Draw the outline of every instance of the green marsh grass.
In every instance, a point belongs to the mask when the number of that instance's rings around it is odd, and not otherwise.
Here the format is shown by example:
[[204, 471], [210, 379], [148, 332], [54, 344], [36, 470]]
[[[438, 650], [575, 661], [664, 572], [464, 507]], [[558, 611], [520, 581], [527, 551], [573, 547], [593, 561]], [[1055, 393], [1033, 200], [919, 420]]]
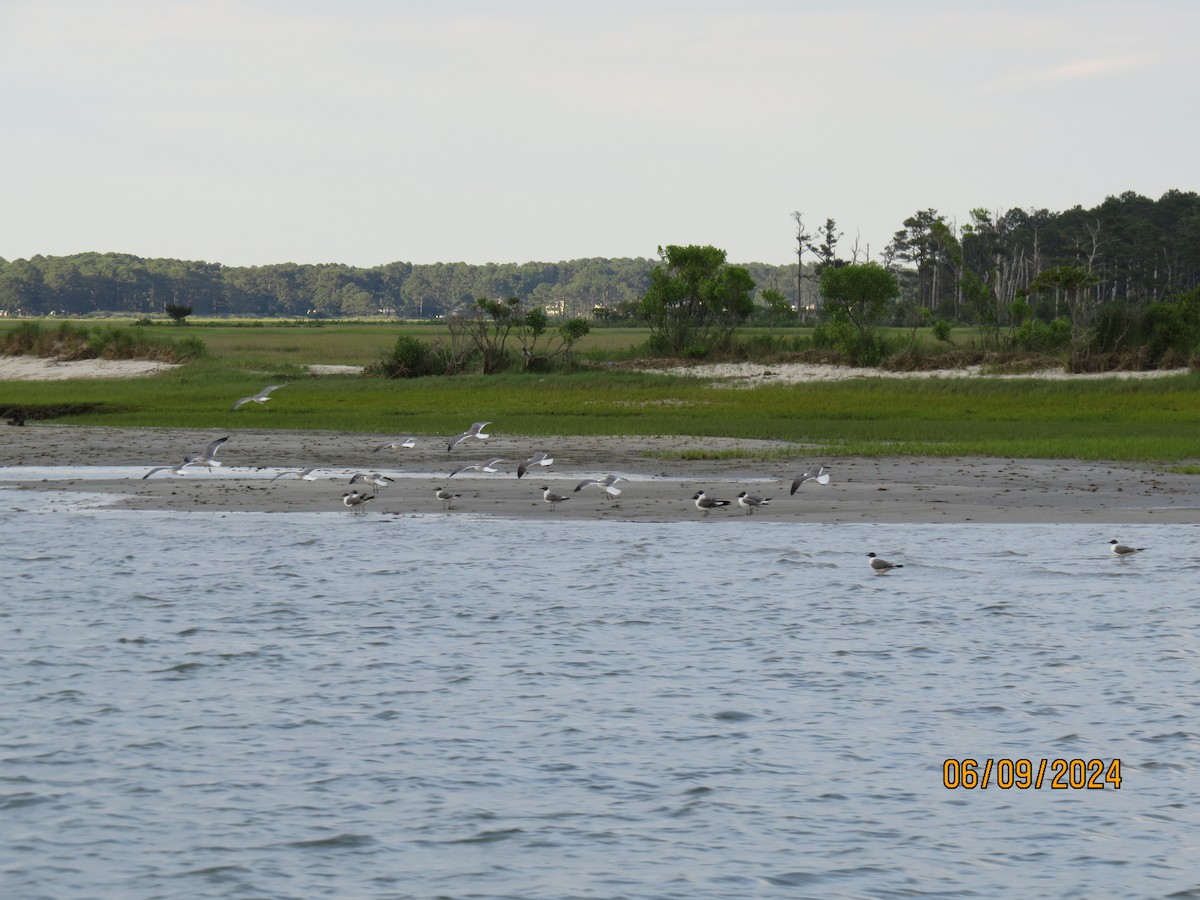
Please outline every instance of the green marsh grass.
[[[347, 376], [310, 377], [297, 361], [276, 359], [243, 336], [247, 349], [221, 351], [157, 376], [124, 380], [0, 383], [0, 409], [17, 406], [52, 410], [55, 406], [99, 404], [93, 412], [45, 421], [130, 427], [263, 428], [442, 435], [457, 433], [470, 422], [489, 419], [499, 433], [535, 436], [578, 435], [716, 437], [793, 443], [797, 455], [847, 456], [982, 456], [1188, 463], [1200, 459], [1200, 374], [1137, 380], [864, 379], [796, 385], [770, 384], [744, 389], [716, 388], [702, 379], [611, 370], [545, 374], [514, 373], [394, 380]], [[291, 383], [268, 403], [229, 410], [236, 399], [283, 380]], [[334, 337], [344, 345], [355, 340], [353, 333]], [[760, 450], [745, 450], [745, 458], [762, 458]], [[311, 356], [305, 362], [328, 362], [329, 356]], [[293, 328], [290, 345], [302, 344]]]

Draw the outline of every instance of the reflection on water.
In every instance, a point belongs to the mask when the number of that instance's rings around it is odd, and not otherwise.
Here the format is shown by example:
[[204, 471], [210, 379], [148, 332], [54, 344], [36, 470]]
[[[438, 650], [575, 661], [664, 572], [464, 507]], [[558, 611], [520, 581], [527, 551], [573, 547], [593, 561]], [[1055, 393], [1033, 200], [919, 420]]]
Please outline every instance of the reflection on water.
[[[508, 521], [494, 518], [138, 512], [86, 508], [65, 496], [0, 493], [8, 599], [0, 603], [0, 796], [3, 878], [8, 896], [103, 897], [357, 896], [652, 897], [967, 895], [988, 896], [1158, 896], [1197, 888], [1190, 834], [1197, 824], [1196, 652], [1200, 614], [1200, 533], [1194, 527], [976, 526], [833, 526], [732, 520], [665, 523]], [[941, 785], [945, 759], [1122, 759], [1121, 790], [948, 790]], [[1153, 549], [1130, 560], [1113, 560], [1105, 542], [1115, 536]], [[867, 550], [906, 565], [886, 576], [869, 573]]]

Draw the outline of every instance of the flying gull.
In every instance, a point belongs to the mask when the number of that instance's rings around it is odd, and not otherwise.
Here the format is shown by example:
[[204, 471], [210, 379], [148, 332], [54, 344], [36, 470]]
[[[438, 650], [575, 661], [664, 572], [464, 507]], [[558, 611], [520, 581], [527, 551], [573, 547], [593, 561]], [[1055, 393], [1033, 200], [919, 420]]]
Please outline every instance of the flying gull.
[[395, 480], [377, 472], [367, 473], [360, 472], [353, 475], [350, 480], [349, 484], [364, 483], [369, 484], [376, 489], [382, 488]]
[[374, 448], [373, 452], [377, 452], [387, 449], [400, 449], [402, 448], [411, 449], [415, 447], [415, 439], [411, 436], [381, 443]]
[[504, 458], [495, 458], [483, 463], [469, 464], [460, 467], [451, 472], [448, 478], [466, 471], [478, 471], [486, 473], [495, 473], [500, 470], [495, 468], [496, 465], [506, 461]]
[[291, 471], [279, 473], [270, 479], [272, 481], [282, 478], [292, 478], [309, 481], [317, 480], [317, 476], [313, 473], [317, 470], [314, 468], [305, 468], [298, 471]]
[[554, 461], [553, 457], [546, 453], [541, 451], [537, 451], [518, 465], [517, 477], [521, 479], [528, 469], [535, 465], [544, 466], [550, 466]]
[[286, 386], [285, 384], [277, 384], [267, 386], [256, 394], [239, 399], [232, 407], [231, 411], [236, 410], [248, 403], [252, 402], [264, 404], [270, 399], [270, 395], [273, 391]]
[[615, 487], [616, 482], [621, 481], [622, 477], [611, 474], [602, 479], [589, 479], [579, 482], [574, 489], [574, 492], [578, 492], [587, 487], [594, 485], [601, 488], [610, 501], [615, 499], [622, 493], [621, 489]]
[[174, 474], [184, 474], [186, 469], [192, 466], [202, 466], [212, 468], [218, 467], [223, 464], [215, 458], [216, 453], [229, 438], [228, 436], [210, 442], [200, 454], [190, 454], [179, 464], [175, 466], [162, 466], [154, 468], [143, 476], [143, 480], [149, 477], [157, 471], [170, 471]]
[[830, 482], [830, 475], [823, 465], [816, 470], [808, 470], [794, 478], [791, 485], [790, 494], [794, 494], [801, 485], [809, 481], [816, 481], [818, 484], [825, 485]]
[[489, 434], [482, 432], [482, 429], [492, 423], [488, 422], [477, 422], [472, 424], [468, 430], [458, 435], [451, 439], [448, 445], [448, 451], [451, 451], [457, 445], [467, 438], [474, 437], [481, 439], [489, 438]]

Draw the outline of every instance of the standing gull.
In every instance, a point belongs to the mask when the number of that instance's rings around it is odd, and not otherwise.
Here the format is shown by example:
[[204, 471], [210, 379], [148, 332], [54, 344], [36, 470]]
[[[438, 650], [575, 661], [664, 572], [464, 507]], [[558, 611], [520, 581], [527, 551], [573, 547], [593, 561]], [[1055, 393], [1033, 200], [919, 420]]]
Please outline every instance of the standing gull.
[[904, 567], [903, 564], [894, 564], [878, 557], [874, 552], [869, 552], [865, 555], [870, 559], [869, 565], [876, 574], [883, 574], [893, 569]]
[[342, 501], [346, 507], [356, 514], [364, 512], [364, 504], [374, 499], [374, 495], [363, 494], [356, 490], [353, 490], [342, 495]]
[[451, 439], [448, 445], [448, 451], [451, 451], [457, 445], [467, 438], [474, 437], [481, 439], [487, 439], [490, 435], [481, 430], [492, 422], [477, 422], [472, 424], [468, 430], [458, 435]]
[[436, 487], [434, 496], [443, 502], [443, 508], [448, 509], [452, 508], [452, 503], [454, 499], [461, 497], [460, 493], [454, 493], [447, 489], [442, 487]]
[[231, 411], [236, 410], [248, 403], [252, 402], [264, 404], [270, 399], [270, 395], [273, 391], [286, 386], [285, 384], [277, 384], [267, 386], [256, 394], [241, 398], [232, 406]]
[[703, 511], [706, 518], [712, 509], [724, 507], [730, 505], [732, 501], [720, 499], [710, 498], [706, 495], [705, 491], [701, 490], [696, 494], [692, 498], [697, 508]]
[[1143, 547], [1132, 547], [1120, 543], [1115, 539], [1109, 541], [1111, 552], [1119, 558], [1126, 558], [1136, 553], [1141, 552], [1147, 549]]
[[752, 514], [756, 509], [767, 506], [770, 502], [770, 498], [749, 495], [745, 490], [737, 495], [737, 501], [738, 505], [746, 510], [747, 514]]
[[830, 475], [823, 465], [816, 470], [808, 470], [793, 479], [790, 490], [790, 494], [794, 494], [799, 488], [803, 484], [809, 481], [816, 481], [818, 484], [825, 485], [830, 482]]
[[550, 466], [554, 461], [553, 457], [546, 453], [541, 451], [537, 451], [518, 465], [517, 477], [521, 479], [528, 469], [535, 465], [544, 466]]
[[543, 493], [543, 497], [544, 501], [550, 504], [552, 510], [556, 509], [558, 503], [566, 501], [570, 499], [570, 497], [552, 492], [549, 487], [543, 486], [541, 489]]

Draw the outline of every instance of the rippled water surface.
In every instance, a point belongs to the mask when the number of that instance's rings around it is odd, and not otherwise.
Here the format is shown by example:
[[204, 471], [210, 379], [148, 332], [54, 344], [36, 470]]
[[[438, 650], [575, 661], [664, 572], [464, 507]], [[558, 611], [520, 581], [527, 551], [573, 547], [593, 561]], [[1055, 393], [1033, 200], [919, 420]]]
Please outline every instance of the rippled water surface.
[[[512, 521], [458, 516], [131, 512], [72, 505], [69, 496], [0, 492], [6, 590], [0, 608], [0, 879], [5, 897], [642, 897], [1136, 896], [1200, 896], [1197, 850], [1200, 529], [1148, 525], [1113, 535], [1107, 526], [833, 526], [782, 524], [739, 516], [674, 523]], [[1120, 789], [952, 789], [942, 786], [944, 759], [1122, 759]], [[1112, 559], [1104, 542], [1114, 536], [1152, 549], [1127, 561]], [[885, 577], [867, 571], [866, 550], [906, 565]]]

